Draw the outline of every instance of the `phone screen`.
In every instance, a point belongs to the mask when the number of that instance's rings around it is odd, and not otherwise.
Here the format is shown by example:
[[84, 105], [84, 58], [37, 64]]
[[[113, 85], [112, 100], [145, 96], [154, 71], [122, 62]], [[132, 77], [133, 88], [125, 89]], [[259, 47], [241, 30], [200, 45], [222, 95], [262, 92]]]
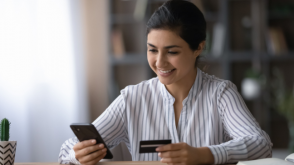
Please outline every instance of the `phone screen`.
[[112, 153], [110, 151], [105, 143], [101, 137], [99, 133], [93, 124], [89, 123], [74, 123], [76, 124], [71, 124], [70, 126], [72, 130], [79, 140], [80, 142], [86, 140], [94, 139], [96, 140], [96, 144], [103, 143], [105, 147], [106, 149], [107, 147], [107, 153], [105, 157], [102, 159], [112, 159], [113, 157]]

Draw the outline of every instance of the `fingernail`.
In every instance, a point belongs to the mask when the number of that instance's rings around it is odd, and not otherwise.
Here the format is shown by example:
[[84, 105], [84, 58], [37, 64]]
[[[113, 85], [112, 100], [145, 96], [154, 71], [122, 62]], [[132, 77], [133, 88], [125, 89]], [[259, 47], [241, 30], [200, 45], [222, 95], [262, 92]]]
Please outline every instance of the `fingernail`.
[[105, 145], [101, 144], [98, 146], [102, 148], [102, 147]]
[[158, 156], [161, 156], [161, 153], [158, 153]]
[[160, 150], [159, 146], [157, 149], [156, 147], [156, 151], [159, 151]]
[[96, 140], [94, 140], [90, 141], [94, 144], [96, 143]]

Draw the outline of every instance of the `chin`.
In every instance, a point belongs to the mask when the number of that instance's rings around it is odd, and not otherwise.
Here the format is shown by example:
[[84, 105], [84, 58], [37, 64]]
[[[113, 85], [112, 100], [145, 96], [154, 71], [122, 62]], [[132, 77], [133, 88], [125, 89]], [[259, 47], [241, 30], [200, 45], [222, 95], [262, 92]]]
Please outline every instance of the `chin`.
[[161, 76], [157, 76], [162, 84], [167, 85], [169, 85], [173, 83], [172, 81], [168, 80], [165, 79], [160, 77]]

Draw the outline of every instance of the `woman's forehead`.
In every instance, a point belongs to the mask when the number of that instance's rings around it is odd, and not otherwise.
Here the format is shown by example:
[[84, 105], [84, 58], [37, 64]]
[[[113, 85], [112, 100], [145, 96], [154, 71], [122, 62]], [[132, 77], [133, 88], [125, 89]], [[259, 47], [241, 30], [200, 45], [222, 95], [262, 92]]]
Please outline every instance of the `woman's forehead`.
[[163, 47], [171, 45], [183, 45], [185, 42], [178, 34], [170, 30], [155, 29], [150, 31], [147, 37], [147, 43], [151, 44], [157, 47]]

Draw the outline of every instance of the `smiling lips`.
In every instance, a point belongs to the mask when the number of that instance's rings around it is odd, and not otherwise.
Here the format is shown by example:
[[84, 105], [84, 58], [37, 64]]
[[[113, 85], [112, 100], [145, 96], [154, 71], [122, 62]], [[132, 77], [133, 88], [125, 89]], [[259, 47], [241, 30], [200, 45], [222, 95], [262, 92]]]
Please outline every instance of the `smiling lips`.
[[162, 70], [158, 70], [163, 73], [168, 73], [172, 71], [173, 70], [168, 70], [166, 71]]
[[162, 70], [158, 69], [159, 73], [158, 71], [159, 75], [160, 75], [164, 77], [166, 77], [172, 74], [175, 69], [167, 70]]

